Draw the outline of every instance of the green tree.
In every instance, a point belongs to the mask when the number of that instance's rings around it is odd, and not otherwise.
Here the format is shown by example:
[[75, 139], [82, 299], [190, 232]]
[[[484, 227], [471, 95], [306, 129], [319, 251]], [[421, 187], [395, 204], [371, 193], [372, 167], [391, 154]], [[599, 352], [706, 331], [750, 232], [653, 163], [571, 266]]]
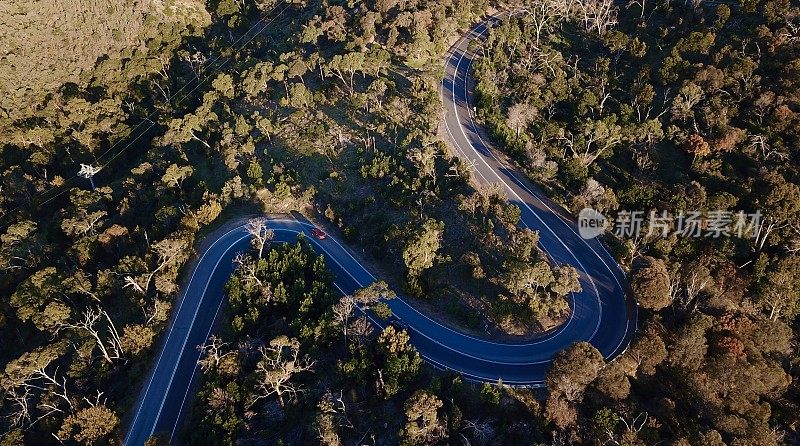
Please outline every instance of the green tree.
[[670, 285], [670, 278], [665, 264], [663, 261], [650, 257], [643, 257], [638, 260], [639, 265], [634, 265], [634, 270], [631, 277], [631, 288], [636, 299], [640, 303], [642, 307], [653, 310], [659, 310], [671, 304]]
[[515, 258], [522, 261], [526, 261], [530, 259], [532, 255], [537, 254], [537, 246], [539, 242], [539, 235], [538, 231], [534, 231], [527, 228], [523, 228], [514, 231], [511, 235], [509, 250], [509, 254]]
[[549, 393], [545, 413], [546, 417], [562, 429], [572, 425], [576, 422], [577, 416], [575, 404], [581, 401], [586, 387], [594, 381], [605, 364], [602, 355], [597, 349], [587, 342], [578, 342], [560, 352], [553, 361], [546, 375], [545, 380]]
[[582, 289], [579, 279], [579, 274], [575, 268], [569, 265], [562, 265], [555, 269], [555, 279], [550, 286], [551, 290], [555, 293], [561, 296], [565, 296], [571, 293], [576, 293], [581, 291]]
[[392, 326], [387, 326], [378, 338], [378, 349], [379, 355], [382, 359], [382, 366], [378, 378], [382, 384], [384, 395], [388, 398], [398, 393], [404, 385], [412, 381], [419, 372], [421, 361], [419, 354], [409, 342], [410, 338], [406, 331], [398, 331]]
[[119, 418], [114, 412], [103, 404], [96, 404], [68, 416], [64, 421], [58, 433], [58, 438], [62, 440], [68, 440], [73, 439], [78, 442], [83, 444], [90, 445], [96, 444], [101, 440], [109, 436], [119, 423]]
[[707, 315], [697, 315], [678, 331], [676, 339], [671, 347], [669, 356], [671, 363], [686, 370], [693, 371], [697, 370], [702, 366], [708, 349], [708, 345], [706, 335], [709, 328], [713, 325], [713, 321], [711, 317]]
[[553, 361], [551, 366], [547, 373], [545, 381], [550, 393], [567, 393], [577, 397], [596, 377], [598, 373], [605, 364], [602, 356], [598, 350], [587, 342], [578, 342], [559, 353]]
[[34, 265], [41, 249], [41, 244], [38, 240], [37, 233], [38, 226], [35, 222], [28, 220], [22, 220], [22, 221], [9, 225], [5, 233], [0, 236], [0, 270], [8, 271], [10, 272]]
[[504, 265], [504, 272], [501, 277], [502, 284], [513, 294], [522, 298], [530, 298], [538, 291], [551, 285], [555, 279], [551, 269], [546, 261], [541, 260], [532, 264], [527, 262], [519, 261], [507, 261]]
[[53, 333], [69, 316], [69, 308], [62, 302], [60, 297], [62, 289], [63, 276], [58, 273], [56, 267], [48, 267], [33, 274], [21, 284], [17, 288], [11, 296], [10, 301], [12, 307], [16, 308], [18, 318], [24, 322], [29, 320], [40, 330]]
[[123, 333], [121, 339], [121, 343], [122, 349], [132, 355], [137, 355], [150, 348], [152, 345], [155, 334], [154, 330], [149, 326], [137, 324], [132, 324], [124, 326]]
[[791, 255], [776, 261], [774, 267], [768, 270], [766, 280], [759, 288], [755, 299], [757, 304], [764, 310], [768, 312], [768, 317], [772, 320], [783, 318], [791, 323], [800, 312], [800, 273], [800, 256]]
[[336, 417], [337, 411], [333, 400], [333, 396], [327, 392], [317, 405], [317, 414], [314, 422], [320, 443], [324, 446], [339, 446], [343, 444], [341, 439], [337, 431]]
[[440, 248], [444, 227], [444, 223], [430, 219], [425, 221], [419, 231], [415, 233], [410, 241], [403, 250], [403, 258], [408, 271], [409, 284], [413, 290], [417, 292], [421, 291], [418, 282], [420, 275], [427, 269], [433, 266], [437, 253]]
[[629, 357], [635, 362], [638, 371], [646, 375], [653, 375], [656, 371], [656, 367], [664, 362], [668, 358], [668, 353], [665, 343], [660, 334], [659, 325], [656, 323], [651, 323], [644, 326], [641, 331], [639, 338], [634, 341], [625, 355]]
[[444, 421], [440, 419], [438, 411], [443, 405], [442, 401], [437, 398], [436, 395], [424, 390], [417, 390], [406, 402], [404, 406], [405, 413], [407, 420], [405, 427], [401, 433], [401, 444], [410, 446], [431, 444], [445, 435], [445, 426]]
[[777, 245], [786, 237], [782, 232], [791, 227], [797, 227], [800, 213], [800, 186], [788, 181], [778, 172], [767, 172], [757, 181], [756, 188], [762, 200], [764, 218], [763, 227], [759, 228], [755, 238], [756, 248], [760, 251], [764, 246]]
[[629, 396], [631, 387], [631, 383], [620, 360], [616, 360], [605, 367], [600, 371], [594, 384], [599, 392], [613, 400], [623, 400]]
[[193, 172], [193, 168], [190, 166], [182, 166], [180, 167], [175, 164], [171, 164], [166, 170], [161, 180], [166, 185], [172, 187], [180, 188], [183, 181], [191, 176]]

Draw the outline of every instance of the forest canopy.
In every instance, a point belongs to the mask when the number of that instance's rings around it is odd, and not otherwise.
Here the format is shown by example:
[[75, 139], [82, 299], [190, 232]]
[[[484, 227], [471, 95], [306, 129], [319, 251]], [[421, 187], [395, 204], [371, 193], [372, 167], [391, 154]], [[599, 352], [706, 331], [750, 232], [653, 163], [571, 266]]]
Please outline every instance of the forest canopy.
[[70, 96], [63, 88], [70, 84], [81, 90], [90, 86], [117, 92], [124, 91], [132, 81], [161, 68], [159, 60], [164, 61], [170, 58], [170, 49], [180, 42], [179, 35], [186, 33], [197, 33], [210, 24], [211, 18], [200, 0], [170, 0], [165, 2], [129, 0], [9, 0], [0, 4], [0, 114], [0, 129], [7, 129], [8, 122], [36, 116], [47, 117], [40, 109], [49, 100], [63, 101]]
[[[571, 311], [568, 295], [580, 289], [577, 270], [548, 263], [536, 232], [519, 226], [521, 212], [495, 183], [478, 187], [470, 181], [470, 166], [455, 156], [440, 134], [442, 62], [452, 41], [498, 5], [484, 0], [273, 1], [267, 0], [147, 1], [11, 1], [0, 3], [0, 253], [0, 444], [118, 444], [135, 397], [130, 390], [145, 378], [181, 289], [181, 277], [204, 236], [245, 215], [299, 211], [341, 238], [383, 272], [386, 282], [345, 297], [334, 291], [326, 264], [302, 241], [285, 247], [264, 242], [237, 258], [237, 269], [226, 287], [230, 303], [216, 336], [201, 347], [202, 382], [185, 440], [206, 444], [464, 444], [778, 445], [796, 443], [800, 394], [796, 338], [800, 308], [800, 144], [800, 12], [795, 1], [769, 0], [726, 2], [527, 0], [509, 6], [521, 12], [491, 28], [485, 41], [474, 41], [477, 115], [497, 147], [535, 184], [570, 210], [592, 207], [601, 211], [761, 210], [765, 217], [760, 237], [603, 239], [630, 277], [632, 296], [640, 305], [639, 332], [625, 353], [610, 362], [588, 343], [577, 343], [558, 354], [547, 377], [548, 395], [496, 384], [478, 385], [424, 365], [404, 329], [377, 330], [353, 310], [358, 303], [388, 317], [375, 298], [393, 288], [435, 319], [475, 336], [531, 338], [566, 321]], [[93, 168], [90, 178], [77, 175], [83, 164]]]

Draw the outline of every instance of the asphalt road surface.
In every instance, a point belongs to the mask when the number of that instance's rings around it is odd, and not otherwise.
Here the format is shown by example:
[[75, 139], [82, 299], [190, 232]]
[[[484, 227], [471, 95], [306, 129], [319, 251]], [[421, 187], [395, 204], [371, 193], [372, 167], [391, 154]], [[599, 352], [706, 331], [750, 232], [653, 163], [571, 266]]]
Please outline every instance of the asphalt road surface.
[[627, 287], [625, 275], [614, 259], [597, 239], [586, 240], [580, 237], [576, 224], [566, 211], [524, 180], [523, 176], [502, 161], [485, 132], [474, 120], [473, 80], [470, 71], [473, 60], [473, 50], [481, 45], [491, 27], [496, 26], [507, 13], [489, 18], [475, 26], [450, 49], [445, 66], [445, 75], [440, 89], [444, 109], [443, 124], [455, 154], [473, 166], [472, 180], [477, 183], [499, 183], [511, 202], [521, 208], [521, 225], [540, 232], [540, 244], [552, 263], [560, 265], [566, 264], [575, 267], [580, 274], [581, 291], [570, 296], [573, 311], [569, 320], [555, 331], [533, 342], [500, 345], [489, 351], [481, 341], [470, 342], [470, 349], [457, 348], [463, 352], [485, 351], [489, 356], [475, 355], [498, 364], [511, 363], [514, 367], [498, 366], [474, 374], [485, 380], [502, 378], [504, 382], [514, 384], [541, 385], [547, 368], [555, 353], [577, 341], [589, 341], [608, 359], [616, 357], [626, 348], [636, 329], [637, 307], [624, 293]]
[[[570, 296], [572, 313], [568, 321], [556, 330], [532, 341], [500, 343], [472, 337], [442, 325], [409, 306], [401, 296], [388, 302], [395, 316], [409, 324], [411, 341], [425, 360], [437, 368], [453, 370], [474, 381], [496, 382], [500, 380], [509, 385], [542, 386], [545, 374], [555, 354], [577, 341], [589, 341], [608, 359], [618, 356], [626, 347], [636, 328], [636, 309], [625, 297], [625, 277], [612, 257], [597, 240], [582, 240], [565, 211], [521, 180], [515, 171], [498, 160], [484, 133], [473, 121], [471, 80], [469, 74], [472, 58], [467, 46], [471, 40], [481, 40], [498, 18], [492, 17], [476, 26], [453, 46], [446, 61], [446, 71], [441, 90], [444, 109], [444, 124], [456, 155], [474, 164], [473, 180], [479, 183], [500, 183], [511, 201], [522, 209], [522, 225], [540, 232], [540, 243], [552, 262], [572, 265], [579, 271], [582, 291]], [[249, 236], [242, 225], [226, 232], [208, 245], [192, 273], [157, 360], [139, 397], [125, 445], [140, 446], [153, 434], [162, 434], [174, 438], [185, 412], [196, 375], [199, 356], [197, 348], [208, 338], [224, 298], [224, 285], [233, 270], [233, 258], [237, 253], [249, 249]], [[293, 242], [302, 232], [317, 251], [324, 256], [335, 277], [335, 284], [341, 293], [350, 293], [377, 280], [334, 236], [319, 241], [310, 235], [312, 224], [291, 219], [271, 219], [268, 224], [275, 232], [275, 242]]]

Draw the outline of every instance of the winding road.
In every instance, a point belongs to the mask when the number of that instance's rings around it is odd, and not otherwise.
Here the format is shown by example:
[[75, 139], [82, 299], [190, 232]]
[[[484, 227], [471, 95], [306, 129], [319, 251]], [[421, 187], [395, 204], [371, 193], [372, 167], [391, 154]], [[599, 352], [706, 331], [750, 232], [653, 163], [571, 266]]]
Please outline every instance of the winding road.
[[[577, 228], [564, 210], [527, 184], [508, 166], [500, 161], [482, 130], [474, 122], [472, 112], [472, 82], [469, 73], [473, 58], [467, 49], [471, 40], [484, 38], [490, 26], [501, 20], [495, 15], [476, 25], [452, 47], [448, 54], [441, 91], [444, 110], [443, 124], [455, 154], [473, 164], [472, 180], [478, 183], [500, 183], [511, 201], [521, 208], [522, 214], [521, 225], [540, 232], [540, 243], [553, 263], [573, 265], [579, 271], [582, 291], [571, 296], [572, 315], [564, 325], [542, 337], [531, 341], [515, 343], [499, 343], [473, 337], [448, 328], [416, 310], [400, 297], [387, 302], [395, 315], [410, 325], [411, 341], [425, 360], [437, 368], [454, 370], [472, 381], [495, 382], [502, 380], [505, 384], [542, 387], [545, 374], [554, 355], [574, 342], [589, 341], [608, 359], [616, 357], [625, 349], [636, 328], [636, 308], [625, 296], [625, 276], [612, 257], [597, 240], [585, 240], [578, 235]], [[238, 226], [217, 236], [202, 253], [185, 288], [155, 365], [138, 399], [125, 443], [130, 446], [142, 446], [153, 434], [161, 434], [174, 438], [183, 417], [197, 369], [199, 353], [196, 347], [207, 340], [224, 299], [224, 285], [233, 270], [233, 256], [249, 247], [249, 235], [243, 226]], [[351, 293], [377, 280], [333, 235], [321, 241], [309, 235], [313, 227], [310, 223], [287, 218], [273, 218], [268, 223], [275, 233], [274, 242], [293, 242], [301, 232], [325, 259], [335, 278], [335, 284], [341, 293]]]

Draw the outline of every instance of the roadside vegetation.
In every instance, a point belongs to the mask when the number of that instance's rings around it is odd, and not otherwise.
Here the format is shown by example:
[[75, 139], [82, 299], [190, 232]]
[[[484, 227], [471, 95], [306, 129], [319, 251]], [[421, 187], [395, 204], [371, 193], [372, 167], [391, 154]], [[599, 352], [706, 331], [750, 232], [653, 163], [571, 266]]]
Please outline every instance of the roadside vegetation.
[[[13, 64], [3, 65], [0, 161], [0, 334], [8, 346], [0, 352], [2, 397], [0, 417], [4, 442], [45, 444], [56, 441], [90, 444], [118, 440], [136, 395], [131, 389], [144, 378], [180, 289], [179, 279], [197, 241], [232, 215], [257, 212], [318, 211], [386, 270], [397, 288], [441, 311], [437, 316], [465, 329], [534, 332], [542, 328], [537, 317], [552, 325], [567, 311], [563, 304], [521, 314], [499, 305], [501, 294], [554, 299], [555, 293], [541, 286], [534, 293], [519, 284], [510, 289], [501, 282], [506, 261], [540, 258], [533, 235], [516, 230], [518, 212], [490, 190], [475, 191], [467, 184], [468, 170], [449, 156], [436, 135], [441, 58], [452, 37], [483, 14], [488, 4], [379, 2], [367, 5], [251, 1], [167, 2], [148, 5], [109, 0], [101, 3], [76, 2], [68, 14], [51, 5], [16, 2], [0, 7], [0, 21], [16, 32], [2, 56]], [[55, 43], [47, 22], [55, 13], [61, 39]], [[74, 57], [61, 58], [68, 41]]]
[[[72, 2], [60, 9], [38, 2], [10, 1], [0, 7], [1, 35], [12, 43], [0, 50], [0, 120], [0, 402], [0, 444], [117, 444], [178, 295], [181, 275], [201, 238], [233, 215], [296, 210], [320, 214], [415, 304], [446, 322], [480, 334], [530, 336], [560, 324], [569, 314], [568, 295], [579, 287], [573, 270], [552, 268], [538, 249], [538, 234], [518, 228], [519, 213], [493, 185], [476, 190], [468, 183], [469, 167], [453, 158], [437, 134], [442, 57], [454, 38], [493, 6], [481, 0], [339, 2], [247, 0], [136, 2]], [[538, 183], [571, 208], [760, 209], [768, 219], [761, 239], [635, 240], [612, 243], [616, 253], [631, 273], [643, 314], [641, 334], [622, 357], [608, 365], [590, 345], [579, 344], [562, 353], [548, 376], [549, 398], [540, 403], [532, 391], [471, 384], [424, 366], [402, 331], [372, 329], [351, 306], [371, 293], [340, 297], [322, 263], [303, 242], [246, 253], [227, 287], [231, 303], [219, 334], [203, 347], [203, 379], [185, 441], [200, 444], [462, 444], [777, 444], [797, 441], [797, 356], [794, 340], [800, 297], [798, 249], [798, 10], [790, 2], [775, 0], [715, 4], [574, 2], [569, 10], [545, 0], [520, 5], [542, 16], [522, 15], [492, 33], [477, 65], [479, 114], [499, 144]]]
[[[236, 257], [237, 269], [227, 284], [230, 308], [213, 338], [199, 348], [203, 352], [201, 388], [180, 440], [189, 444], [220, 445], [249, 444], [301, 444], [344, 445], [348, 444], [405, 445], [445, 444], [451, 441], [465, 441], [471, 444], [515, 444], [548, 441], [550, 434], [545, 409], [532, 389], [516, 389], [470, 383], [460, 376], [425, 368], [406, 331], [389, 324], [390, 311], [385, 302], [396, 297], [385, 282], [377, 282], [344, 296], [332, 290], [332, 279], [321, 256], [317, 255], [304, 238], [294, 245], [267, 245], [260, 255], [258, 242], [252, 250]], [[561, 392], [583, 391], [605, 365], [600, 353], [585, 342], [571, 347], [554, 366], [547, 378], [551, 387]], [[651, 346], [646, 342], [634, 345], [633, 354], [643, 354]], [[386, 327], [382, 330], [376, 327], [362, 310]], [[156, 435], [151, 442], [157, 444], [165, 439]]]
[[553, 386], [546, 406], [559, 438], [615, 444], [771, 445], [796, 442], [797, 386], [796, 318], [800, 309], [800, 186], [800, 145], [799, 10], [796, 3], [779, 1], [701, 2], [565, 2], [541, 0], [522, 4], [526, 10], [491, 31], [474, 64], [479, 117], [497, 143], [529, 177], [575, 213], [588, 206], [612, 217], [621, 211], [679, 215], [681, 211], [762, 213], [761, 223], [743, 236], [701, 237], [649, 234], [646, 223], [639, 236], [605, 239], [630, 274], [631, 291], [641, 307], [641, 345], [647, 352], [628, 353], [600, 371], [586, 395], [559, 394]]

